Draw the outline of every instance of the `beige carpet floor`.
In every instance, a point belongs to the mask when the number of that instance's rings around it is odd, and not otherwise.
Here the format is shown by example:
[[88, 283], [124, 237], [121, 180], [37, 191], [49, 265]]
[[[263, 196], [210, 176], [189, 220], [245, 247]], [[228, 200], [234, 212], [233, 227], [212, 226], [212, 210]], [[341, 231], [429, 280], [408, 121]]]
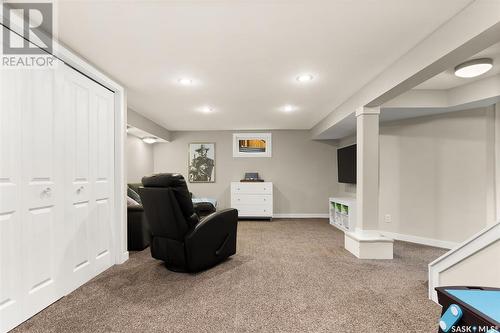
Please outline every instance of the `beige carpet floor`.
[[347, 333], [352, 332], [388, 333], [415, 332], [436, 332], [440, 308], [427, 299], [427, 264], [446, 251], [440, 249], [401, 242], [394, 243], [395, 260], [360, 261], [343, 249], [343, 234], [321, 219], [288, 220], [284, 219], [270, 222], [240, 222], [238, 232], [238, 250], [236, 255], [219, 266], [195, 275], [176, 273], [166, 270], [162, 263], [151, 258], [148, 250], [133, 253], [125, 264], [111, 268], [18, 327], [14, 332], [323, 332]]

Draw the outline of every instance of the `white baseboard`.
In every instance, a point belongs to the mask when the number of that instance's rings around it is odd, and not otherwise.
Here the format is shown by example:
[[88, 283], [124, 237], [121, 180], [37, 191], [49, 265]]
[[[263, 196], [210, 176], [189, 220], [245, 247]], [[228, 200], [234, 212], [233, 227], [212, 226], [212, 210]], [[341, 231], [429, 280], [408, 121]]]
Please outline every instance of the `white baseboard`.
[[325, 218], [325, 219], [329, 218], [329, 214], [327, 213], [289, 213], [291, 214], [285, 213], [287, 214], [273, 214], [273, 218], [298, 218], [296, 219], [305, 218]]
[[411, 235], [395, 233], [391, 232], [384, 231], [380, 231], [381, 234], [387, 237], [397, 240], [414, 243], [419, 244], [436, 247], [447, 249], [451, 249], [456, 247], [460, 244], [458, 243], [428, 238]]
[[129, 251], [126, 251], [122, 253], [122, 254], [116, 263], [117, 264], [122, 264], [126, 262], [129, 258]]

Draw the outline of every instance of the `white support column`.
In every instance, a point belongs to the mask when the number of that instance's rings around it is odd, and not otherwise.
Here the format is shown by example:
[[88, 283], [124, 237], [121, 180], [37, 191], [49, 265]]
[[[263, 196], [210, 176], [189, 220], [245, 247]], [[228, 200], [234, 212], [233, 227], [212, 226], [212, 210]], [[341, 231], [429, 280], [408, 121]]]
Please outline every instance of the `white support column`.
[[379, 192], [379, 120], [380, 108], [369, 108], [363, 107], [356, 110], [357, 130], [357, 220], [356, 229], [363, 232], [377, 230], [378, 226]]
[[497, 202], [498, 180], [496, 168], [498, 164], [497, 143], [498, 138], [497, 135], [498, 120], [495, 114], [496, 114], [495, 105], [492, 105], [486, 109], [486, 147], [487, 151], [486, 170], [486, 175], [487, 179], [486, 184], [486, 198], [485, 202], [486, 206], [486, 221], [488, 226], [496, 224], [497, 218], [497, 211], [498, 207]]
[[500, 219], [500, 102], [495, 105], [494, 119], [495, 125], [494, 133], [495, 141], [494, 145], [495, 155], [494, 171], [495, 183], [495, 203], [496, 207], [495, 212], [496, 213], [494, 218], [497, 223]]
[[345, 248], [361, 259], [393, 259], [393, 240], [383, 236], [378, 232], [379, 188], [379, 121], [380, 107], [375, 108], [361, 107], [356, 110], [357, 126], [357, 215], [356, 231], [352, 232], [345, 232]]

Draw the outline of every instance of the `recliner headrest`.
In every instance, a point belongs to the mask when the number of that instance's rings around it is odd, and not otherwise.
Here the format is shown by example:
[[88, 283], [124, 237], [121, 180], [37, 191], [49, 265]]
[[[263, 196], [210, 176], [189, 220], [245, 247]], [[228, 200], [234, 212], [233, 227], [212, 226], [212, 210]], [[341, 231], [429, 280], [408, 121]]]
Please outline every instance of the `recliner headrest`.
[[146, 176], [142, 178], [142, 183], [144, 187], [177, 187], [181, 186], [182, 187], [187, 186], [184, 178], [181, 174], [175, 173], [160, 173], [162, 174], [157, 174], [150, 176]]
[[144, 189], [151, 188], [161, 188], [172, 191], [183, 214], [188, 224], [191, 226], [195, 225], [198, 221], [194, 209], [190, 193], [184, 178], [181, 174], [163, 173], [141, 178], [144, 188]]

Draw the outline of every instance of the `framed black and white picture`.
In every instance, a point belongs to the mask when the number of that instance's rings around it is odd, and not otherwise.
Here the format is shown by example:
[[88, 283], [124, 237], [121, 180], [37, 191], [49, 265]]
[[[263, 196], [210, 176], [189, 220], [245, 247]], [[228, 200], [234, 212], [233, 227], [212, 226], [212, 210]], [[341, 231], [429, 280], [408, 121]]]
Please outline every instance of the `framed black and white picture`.
[[233, 157], [272, 157], [272, 133], [234, 133], [233, 136]]
[[189, 151], [188, 162], [188, 179], [190, 183], [211, 183], [215, 182], [215, 143], [190, 143], [188, 151]]

